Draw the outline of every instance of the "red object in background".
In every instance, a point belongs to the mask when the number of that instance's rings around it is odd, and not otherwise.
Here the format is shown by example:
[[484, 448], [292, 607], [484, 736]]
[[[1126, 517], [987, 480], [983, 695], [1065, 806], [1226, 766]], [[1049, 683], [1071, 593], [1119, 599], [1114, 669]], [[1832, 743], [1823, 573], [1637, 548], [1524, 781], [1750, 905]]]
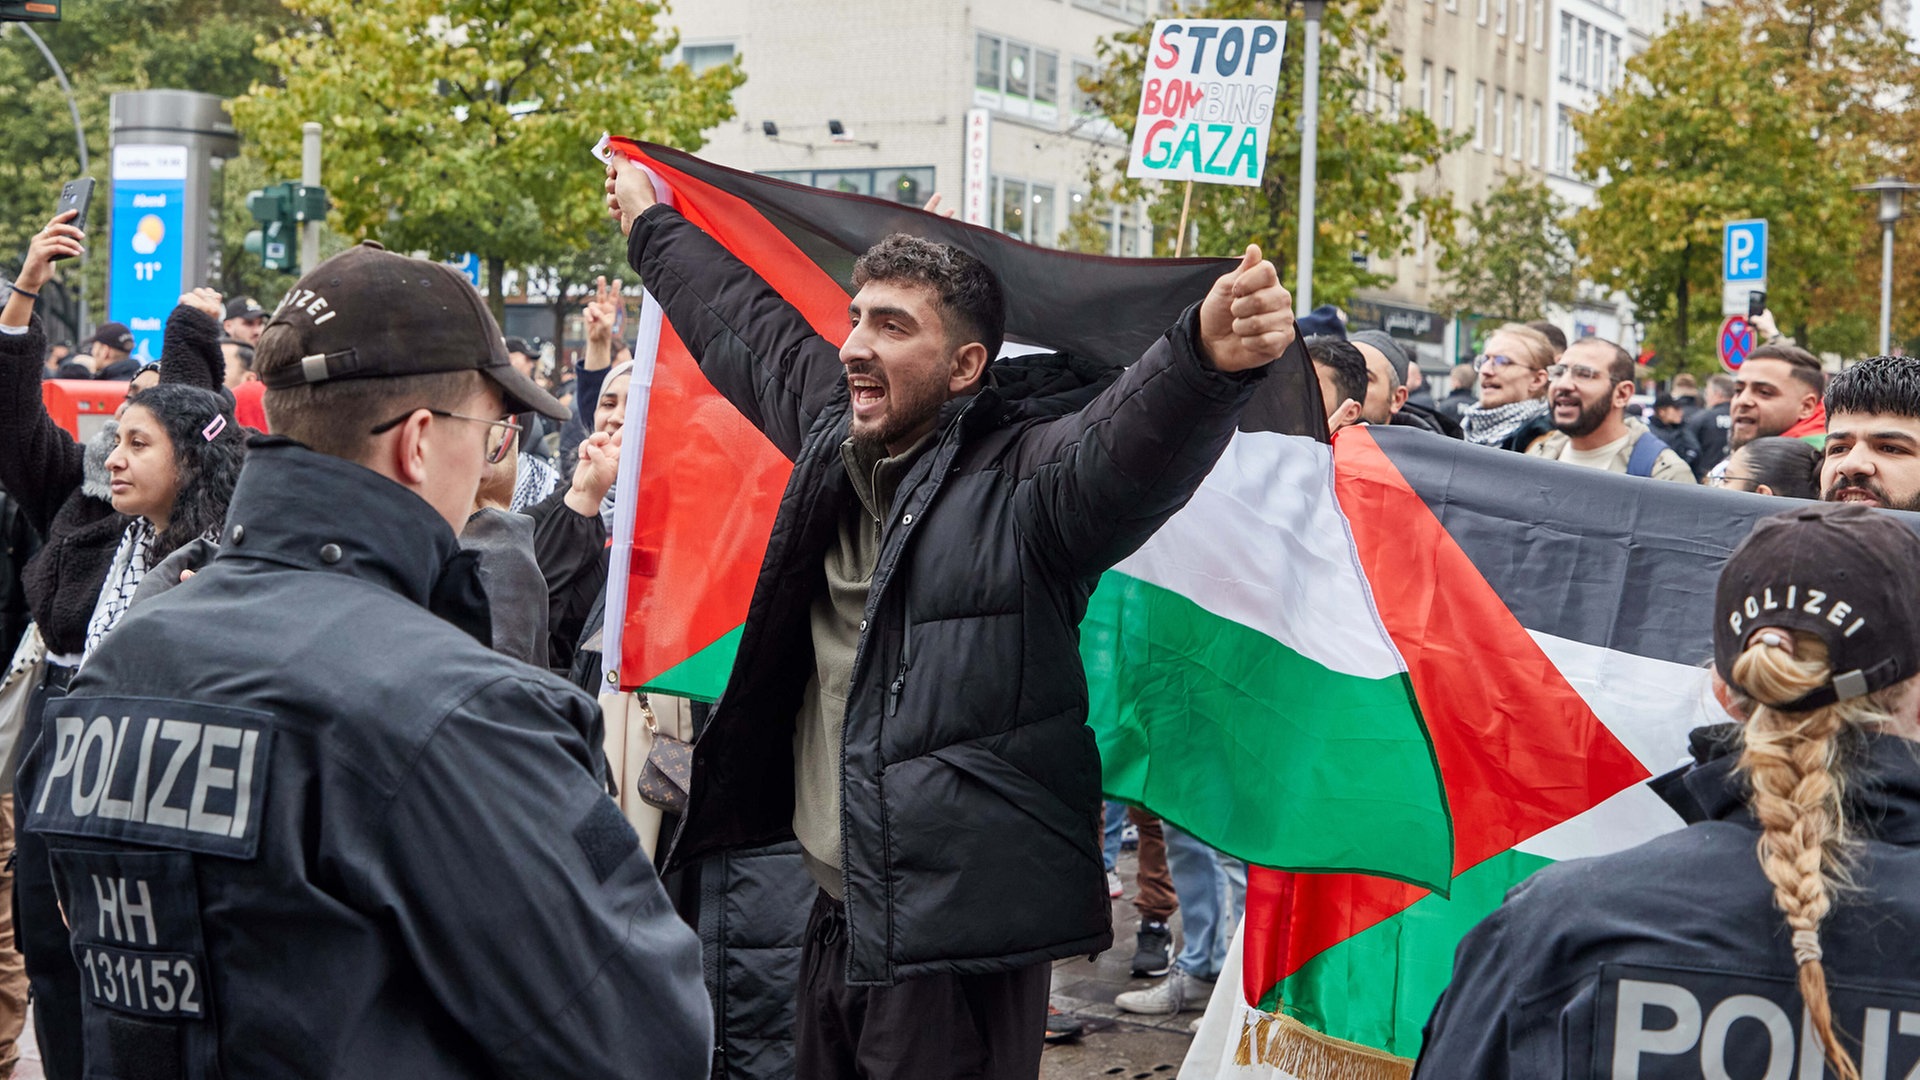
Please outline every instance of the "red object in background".
[[249, 380], [232, 389], [235, 399], [235, 419], [242, 427], [251, 428], [264, 433], [270, 431], [263, 405], [264, 383], [257, 380]]
[[85, 443], [99, 430], [106, 420], [113, 417], [124, 399], [129, 383], [119, 381], [65, 380], [57, 379], [42, 382], [43, 400], [52, 419], [78, 441]]

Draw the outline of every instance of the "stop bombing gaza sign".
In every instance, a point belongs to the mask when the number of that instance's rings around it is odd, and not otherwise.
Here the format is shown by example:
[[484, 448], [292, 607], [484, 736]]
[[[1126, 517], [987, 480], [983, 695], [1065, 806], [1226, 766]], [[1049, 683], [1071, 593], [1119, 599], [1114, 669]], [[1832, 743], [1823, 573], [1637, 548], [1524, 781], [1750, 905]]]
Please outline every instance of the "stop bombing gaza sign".
[[1136, 178], [1259, 186], [1265, 162], [1287, 24], [1278, 21], [1177, 19], [1156, 21], [1148, 50], [1142, 95], [1129, 158], [1128, 177]]

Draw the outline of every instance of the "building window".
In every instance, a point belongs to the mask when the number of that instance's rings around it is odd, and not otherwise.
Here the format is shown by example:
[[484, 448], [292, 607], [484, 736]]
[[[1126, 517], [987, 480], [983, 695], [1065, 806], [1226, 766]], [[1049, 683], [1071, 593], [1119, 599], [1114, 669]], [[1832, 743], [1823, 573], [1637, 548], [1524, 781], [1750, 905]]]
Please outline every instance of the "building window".
[[1517, 47], [1526, 43], [1528, 33], [1527, 14], [1527, 0], [1511, 0], [1515, 4], [1514, 19], [1514, 42]]
[[1530, 164], [1536, 168], [1542, 167], [1543, 147], [1546, 140], [1546, 135], [1543, 106], [1537, 99], [1532, 106], [1532, 126], [1533, 140]]
[[1473, 149], [1484, 150], [1485, 146], [1484, 128], [1487, 84], [1484, 80], [1476, 81], [1473, 93], [1471, 125], [1471, 138]]
[[712, 44], [684, 45], [681, 50], [681, 62], [685, 64], [695, 76], [710, 69], [731, 62], [736, 52], [735, 45], [731, 43], [710, 43]]
[[[1388, 87], [1388, 115], [1390, 119], [1397, 119], [1401, 113], [1403, 101], [1403, 91], [1402, 82], [1398, 79], [1390, 79]], [[1400, 60], [1404, 74], [1404, 60], [1397, 53], [1395, 58]]]
[[1446, 11], [1457, 13], [1458, 9], [1458, 0], [1445, 0], [1444, 7]]
[[1433, 104], [1433, 66], [1430, 60], [1422, 60], [1420, 68], [1418, 92], [1418, 106], [1421, 113], [1430, 117], [1434, 117]]
[[1603, 86], [1603, 71], [1605, 63], [1605, 35], [1596, 27], [1592, 27], [1592, 47], [1588, 75], [1588, 85], [1599, 91]]
[[1573, 21], [1570, 15], [1562, 14], [1560, 21], [1560, 34], [1558, 46], [1558, 65], [1560, 77], [1564, 81], [1570, 79], [1572, 70], [1570, 54], [1573, 32]]
[[1545, 10], [1545, 0], [1533, 0], [1532, 12], [1533, 44], [1536, 51], [1544, 51], [1548, 32]]
[[1557, 112], [1554, 151], [1554, 172], [1564, 175], [1570, 172], [1570, 152], [1571, 124], [1568, 112], [1563, 108]]
[[1517, 95], [1513, 98], [1513, 104], [1510, 120], [1510, 138], [1508, 146], [1510, 158], [1517, 162], [1522, 161], [1524, 157], [1523, 149], [1525, 130], [1525, 101]]
[[1509, 0], [1493, 0], [1494, 6], [1494, 29], [1497, 36], [1506, 36], [1507, 29]]
[[1504, 153], [1504, 141], [1506, 94], [1505, 90], [1496, 88], [1494, 92], [1492, 120], [1492, 152], [1497, 157]]
[[768, 171], [764, 175], [812, 187], [852, 194], [877, 196], [915, 207], [921, 206], [934, 192], [935, 171], [932, 166], [885, 169], [792, 170]]
[[1058, 118], [1060, 60], [1058, 53], [984, 33], [977, 33], [974, 105], [1050, 122]]
[[1057, 241], [1056, 190], [1053, 186], [1004, 177], [993, 177], [994, 201], [993, 226], [1010, 236], [1044, 246], [1054, 246]]
[[1446, 131], [1454, 131], [1456, 124], [1455, 102], [1456, 98], [1456, 73], [1452, 68], [1444, 71], [1440, 124]]
[[1362, 110], [1369, 113], [1376, 111], [1378, 100], [1378, 62], [1374, 48], [1370, 43], [1366, 48], [1364, 56], [1365, 84], [1365, 93], [1362, 103]]
[[1575, 83], [1583, 87], [1588, 86], [1589, 40], [1589, 25], [1582, 21], [1577, 23], [1575, 41], [1575, 61], [1573, 74]]
[[1489, 6], [1490, 0], [1477, 0], [1476, 15], [1476, 20], [1478, 24], [1484, 26], [1488, 24], [1489, 20]]
[[1607, 79], [1607, 86], [1608, 90], [1617, 89], [1624, 81], [1620, 52], [1621, 40], [1618, 36], [1609, 38], [1609, 53]]
[[1098, 12], [1133, 23], [1142, 22], [1148, 13], [1147, 0], [1073, 0], [1075, 6]]
[[1092, 80], [1095, 75], [1094, 65], [1088, 62], [1076, 60], [1071, 63], [1071, 78], [1070, 97], [1074, 114], [1081, 116], [1099, 116], [1100, 111], [1091, 94], [1082, 89], [1083, 82]]

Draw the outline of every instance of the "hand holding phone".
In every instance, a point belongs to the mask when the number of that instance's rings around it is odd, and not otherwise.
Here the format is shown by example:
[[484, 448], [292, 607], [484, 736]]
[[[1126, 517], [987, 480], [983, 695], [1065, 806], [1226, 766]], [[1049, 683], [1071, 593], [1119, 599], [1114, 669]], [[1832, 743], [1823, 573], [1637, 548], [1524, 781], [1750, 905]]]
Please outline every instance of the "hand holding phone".
[[[56, 219], [69, 211], [75, 211], [75, 216], [67, 223], [84, 232], [95, 182], [91, 177], [84, 177], [64, 183], [55, 214]], [[72, 254], [58, 253], [52, 257], [56, 260], [71, 258]]]

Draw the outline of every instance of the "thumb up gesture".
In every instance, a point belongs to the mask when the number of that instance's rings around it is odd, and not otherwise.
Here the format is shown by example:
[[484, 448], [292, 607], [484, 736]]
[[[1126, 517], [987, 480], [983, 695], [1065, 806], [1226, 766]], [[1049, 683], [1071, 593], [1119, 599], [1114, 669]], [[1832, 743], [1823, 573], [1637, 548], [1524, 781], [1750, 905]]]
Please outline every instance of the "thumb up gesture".
[[1296, 337], [1291, 295], [1280, 283], [1274, 263], [1263, 259], [1259, 246], [1249, 244], [1239, 265], [1216, 281], [1201, 306], [1199, 317], [1202, 350], [1217, 369], [1234, 373], [1260, 367], [1279, 357]]

